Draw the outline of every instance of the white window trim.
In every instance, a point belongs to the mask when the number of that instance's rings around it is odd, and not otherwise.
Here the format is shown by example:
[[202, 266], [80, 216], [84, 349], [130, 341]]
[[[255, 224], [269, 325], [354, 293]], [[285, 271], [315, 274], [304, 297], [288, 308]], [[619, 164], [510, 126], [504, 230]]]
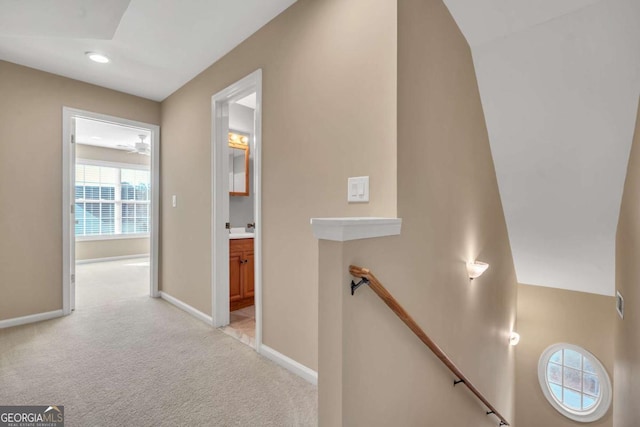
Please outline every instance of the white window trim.
[[[593, 422], [602, 418], [608, 411], [611, 405], [612, 397], [612, 387], [609, 375], [600, 361], [591, 353], [585, 349], [576, 345], [565, 343], [558, 343], [550, 346], [543, 352], [539, 360], [538, 367], [538, 377], [541, 388], [546, 398], [549, 402], [559, 413], [572, 420], [584, 423]], [[600, 381], [600, 395], [598, 400], [591, 410], [584, 411], [576, 411], [569, 408], [557, 401], [550, 388], [547, 377], [547, 366], [552, 355], [561, 349], [569, 349], [580, 353], [590, 359], [595, 369]]]
[[146, 238], [150, 238], [150, 233], [130, 233], [124, 234], [120, 234], [88, 235], [80, 236], [76, 236], [76, 241], [89, 241], [112, 240], [135, 239]]

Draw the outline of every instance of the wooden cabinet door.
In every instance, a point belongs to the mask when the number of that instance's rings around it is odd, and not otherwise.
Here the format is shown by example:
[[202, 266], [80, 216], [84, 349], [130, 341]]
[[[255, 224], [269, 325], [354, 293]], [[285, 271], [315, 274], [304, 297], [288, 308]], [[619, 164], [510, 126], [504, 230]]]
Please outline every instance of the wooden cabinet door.
[[230, 311], [234, 311], [254, 304], [254, 276], [255, 272], [254, 263], [253, 239], [232, 239], [230, 242], [230, 268], [229, 272], [230, 284]]
[[242, 277], [243, 291], [243, 297], [254, 297], [254, 251], [247, 251], [243, 253], [243, 258], [245, 261], [243, 265]]
[[230, 296], [230, 301], [234, 301], [239, 300], [243, 298], [242, 293], [241, 279], [242, 277], [241, 272], [243, 264], [241, 263], [242, 259], [242, 253], [235, 253], [231, 252], [229, 260], [229, 272], [230, 284], [229, 288]]

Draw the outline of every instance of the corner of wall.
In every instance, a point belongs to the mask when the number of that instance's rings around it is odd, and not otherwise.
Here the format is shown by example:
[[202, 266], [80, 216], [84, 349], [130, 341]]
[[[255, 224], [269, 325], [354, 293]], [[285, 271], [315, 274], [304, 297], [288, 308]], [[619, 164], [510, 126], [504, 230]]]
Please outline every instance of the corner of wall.
[[625, 304], [624, 320], [616, 316], [615, 331], [614, 376], [613, 426], [624, 427], [634, 425], [640, 418], [640, 407], [637, 403], [640, 399], [640, 341], [637, 332], [640, 327], [640, 314], [636, 309], [640, 304], [640, 265], [637, 261], [640, 257], [640, 106], [638, 106], [635, 129], [624, 188], [616, 237], [616, 290], [622, 294]]

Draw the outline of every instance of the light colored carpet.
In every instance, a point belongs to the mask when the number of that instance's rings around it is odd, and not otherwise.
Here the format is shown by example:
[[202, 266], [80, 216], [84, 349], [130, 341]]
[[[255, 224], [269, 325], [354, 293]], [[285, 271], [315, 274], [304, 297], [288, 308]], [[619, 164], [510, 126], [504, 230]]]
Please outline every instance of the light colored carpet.
[[[99, 283], [94, 289], [79, 289], [77, 310], [71, 316], [35, 324], [0, 330], [0, 405], [65, 405], [66, 426], [317, 426], [317, 391], [315, 387], [257, 354], [253, 349], [196, 319], [163, 301], [147, 297], [147, 283], [138, 284], [139, 289], [115, 292], [105, 282], [100, 285], [97, 274], [88, 282]], [[83, 266], [78, 266], [78, 286], [88, 285], [81, 279], [97, 272], [82, 272]], [[117, 267], [129, 272], [134, 267], [119, 261]], [[108, 267], [102, 263], [93, 265], [100, 269]]]
[[77, 264], [76, 269], [76, 309], [80, 310], [94, 306], [113, 305], [117, 306], [123, 300], [150, 295], [149, 258], [134, 258], [123, 260], [85, 264]]

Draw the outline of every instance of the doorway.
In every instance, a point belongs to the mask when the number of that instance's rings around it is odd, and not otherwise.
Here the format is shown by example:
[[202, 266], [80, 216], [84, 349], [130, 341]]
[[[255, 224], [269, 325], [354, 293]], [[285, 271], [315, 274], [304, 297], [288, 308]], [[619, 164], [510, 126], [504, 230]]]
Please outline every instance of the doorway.
[[221, 327], [260, 352], [262, 340], [262, 230], [261, 205], [261, 107], [262, 103], [261, 82], [261, 70], [257, 70], [212, 97], [212, 235], [212, 318], [215, 327]]
[[118, 299], [143, 295], [158, 296], [157, 272], [158, 268], [159, 126], [64, 107], [63, 113], [63, 314], [70, 314], [79, 302], [83, 308], [114, 302]]

